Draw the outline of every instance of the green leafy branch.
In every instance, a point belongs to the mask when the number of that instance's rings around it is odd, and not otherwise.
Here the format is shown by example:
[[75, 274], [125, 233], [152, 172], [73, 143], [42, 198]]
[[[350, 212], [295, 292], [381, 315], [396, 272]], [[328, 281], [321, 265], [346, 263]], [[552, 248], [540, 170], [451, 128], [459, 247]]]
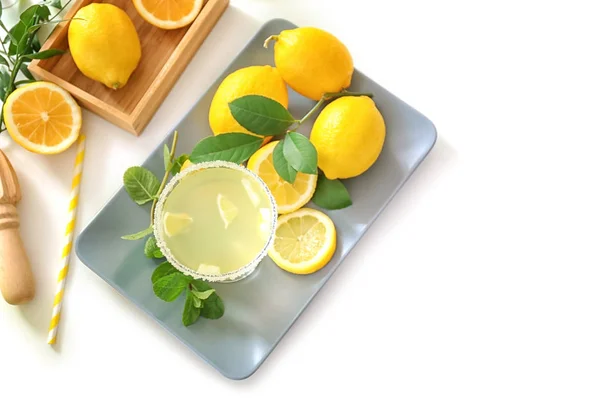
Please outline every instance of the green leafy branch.
[[[184, 274], [171, 265], [168, 261], [164, 262], [157, 266], [152, 275], [152, 285], [155, 295], [162, 300], [168, 302], [176, 300], [182, 293], [186, 291], [186, 299], [182, 316], [182, 323], [186, 326], [193, 324], [201, 317], [209, 319], [218, 319], [224, 315], [224, 303], [215, 290], [202, 280], [196, 280]], [[123, 236], [122, 239], [131, 240], [140, 240], [150, 235], [144, 246], [144, 253], [148, 258], [157, 259], [163, 259], [164, 255], [158, 246], [153, 231], [154, 214], [157, 201], [167, 182], [170, 175], [178, 173], [183, 163], [187, 160], [187, 155], [175, 157], [179, 133], [175, 130], [170, 150], [166, 144], [163, 148], [163, 159], [165, 172], [161, 182], [149, 169], [138, 166], [128, 168], [124, 174], [123, 179], [125, 189], [133, 201], [139, 205], [143, 205], [152, 202], [149, 227], [139, 232]]]
[[122, 236], [122, 239], [129, 240], [139, 240], [151, 234], [153, 230], [153, 225], [155, 210], [158, 199], [168, 180], [170, 174], [178, 172], [183, 162], [181, 157], [175, 159], [175, 153], [179, 135], [175, 130], [173, 138], [171, 149], [165, 144], [163, 148], [163, 155], [165, 170], [164, 175], [161, 182], [150, 170], [140, 166], [134, 166], [127, 169], [123, 176], [123, 181], [125, 189], [133, 201], [135, 201], [140, 206], [152, 201], [149, 226], [141, 231], [128, 235]]
[[167, 302], [171, 302], [175, 300], [184, 292], [186, 292], [186, 299], [182, 316], [182, 322], [184, 326], [188, 326], [194, 323], [201, 317], [209, 319], [220, 319], [224, 314], [224, 303], [213, 288], [205, 282], [201, 280], [196, 280], [189, 276], [185, 275], [176, 269], [168, 262], [164, 262], [155, 269], [152, 275], [152, 279], [153, 291], [157, 297]]
[[[298, 128], [315, 114], [327, 101], [346, 96], [371, 96], [373, 94], [342, 91], [338, 93], [327, 93], [300, 119], [296, 119], [283, 105], [272, 99], [258, 95], [247, 95], [230, 102], [229, 106], [232, 116], [242, 127], [259, 136], [253, 136], [245, 133], [233, 132], [208, 137], [200, 141], [189, 156], [189, 160], [194, 163], [221, 160], [242, 163], [248, 160], [263, 144], [264, 137], [271, 136], [279, 137], [279, 141], [273, 151], [273, 162], [275, 170], [282, 179], [290, 183], [294, 183], [298, 173], [318, 175], [318, 155], [316, 149], [307, 137], [297, 132]], [[342, 209], [352, 204], [349, 194], [342, 182], [338, 180], [330, 180], [320, 174], [313, 202], [324, 209]]]
[[[9, 30], [0, 19], [0, 28], [7, 35], [0, 42], [0, 98], [4, 103], [9, 95], [20, 85], [33, 82], [36, 80], [26, 67], [32, 59], [46, 59], [64, 53], [64, 51], [56, 49], [50, 49], [40, 52], [41, 46], [37, 33], [43, 25], [62, 22], [54, 19], [68, 3], [60, 11], [51, 18], [48, 6], [44, 4], [36, 4], [26, 9], [20, 16], [19, 21]], [[19, 72], [27, 79], [17, 80]], [[0, 123], [0, 129], [4, 124], [3, 111]], [[2, 15], [2, 9], [0, 9], [0, 18]]]

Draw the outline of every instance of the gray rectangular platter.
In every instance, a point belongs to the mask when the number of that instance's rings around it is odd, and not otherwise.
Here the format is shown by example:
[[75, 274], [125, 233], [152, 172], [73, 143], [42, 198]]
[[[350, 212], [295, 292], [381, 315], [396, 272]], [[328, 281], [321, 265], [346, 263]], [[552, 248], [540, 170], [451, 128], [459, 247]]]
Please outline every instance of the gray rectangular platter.
[[[76, 242], [76, 252], [81, 261], [120, 293], [129, 299], [202, 358], [225, 376], [232, 379], [246, 379], [261, 365], [312, 299], [337, 269], [343, 260], [433, 147], [437, 136], [435, 127], [428, 119], [358, 71], [355, 71], [350, 90], [372, 92], [377, 105], [386, 120], [387, 134], [382, 154], [372, 168], [359, 177], [345, 181], [354, 203], [350, 208], [337, 211], [326, 211], [337, 227], [338, 237], [337, 251], [327, 266], [312, 275], [296, 276], [280, 269], [267, 257], [253, 275], [237, 283], [215, 285], [227, 308], [224, 317], [215, 321], [201, 319], [195, 325], [185, 328], [180, 321], [185, 296], [172, 303], [164, 302], [154, 296], [151, 285], [151, 275], [157, 262], [146, 258], [143, 253], [144, 241], [131, 242], [118, 239], [123, 235], [144, 227], [148, 220], [150, 206], [140, 207], [131, 201], [122, 187], [83, 231]], [[262, 46], [265, 37], [296, 26], [288, 21], [277, 19], [266, 23], [175, 129], [181, 134], [177, 153], [189, 152], [200, 139], [211, 134], [208, 122], [208, 109], [216, 88], [226, 75], [240, 68], [252, 65], [273, 65], [272, 50], [265, 50]], [[171, 132], [143, 164], [159, 176], [163, 174], [162, 143], [170, 144], [172, 136]], [[297, 117], [304, 115], [314, 103], [290, 90], [290, 111]], [[304, 134], [308, 133], [312, 122], [302, 126]], [[319, 208], [310, 203], [309, 207]]]

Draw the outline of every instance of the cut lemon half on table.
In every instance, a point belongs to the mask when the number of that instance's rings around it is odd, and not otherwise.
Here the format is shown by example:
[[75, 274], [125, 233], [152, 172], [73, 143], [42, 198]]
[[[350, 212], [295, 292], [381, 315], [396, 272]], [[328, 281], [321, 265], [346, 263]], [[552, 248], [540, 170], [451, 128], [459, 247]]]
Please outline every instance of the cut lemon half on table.
[[330, 218], [320, 211], [303, 208], [297, 211], [279, 217], [276, 228], [274, 242], [268, 252], [269, 256], [280, 268], [295, 274], [309, 274], [317, 271], [324, 267], [331, 259], [336, 249], [336, 229]]
[[9, 95], [4, 105], [4, 118], [7, 130], [13, 140], [26, 149], [33, 152], [43, 154], [55, 154], [66, 150], [75, 142], [79, 135], [82, 121], [81, 110], [69, 93], [55, 84], [47, 82], [36, 82], [18, 88]]
[[169, 237], [172, 237], [182, 232], [192, 224], [193, 220], [189, 215], [183, 213], [174, 213], [166, 212], [163, 219], [164, 229], [165, 234]]
[[200, 12], [206, 0], [133, 0], [133, 4], [142, 18], [151, 24], [162, 29], [177, 29], [191, 24]]
[[259, 176], [266, 184], [270, 190], [277, 204], [277, 210], [279, 214], [286, 214], [297, 210], [309, 202], [313, 195], [317, 184], [317, 175], [298, 173], [293, 184], [288, 183], [280, 177], [276, 171], [273, 164], [273, 150], [279, 141], [275, 141], [264, 146], [251, 156], [248, 162], [248, 168]]

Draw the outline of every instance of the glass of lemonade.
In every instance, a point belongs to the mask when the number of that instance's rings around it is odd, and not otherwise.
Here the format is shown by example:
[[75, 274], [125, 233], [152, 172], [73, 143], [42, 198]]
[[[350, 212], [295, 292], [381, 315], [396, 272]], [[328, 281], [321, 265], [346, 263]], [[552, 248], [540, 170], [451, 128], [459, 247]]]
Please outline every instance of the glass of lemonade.
[[212, 282], [233, 282], [249, 276], [265, 256], [273, 240], [277, 215], [275, 200], [264, 182], [252, 172], [244, 167], [234, 163], [221, 161], [212, 161], [193, 165], [176, 175], [166, 186], [159, 198], [155, 212], [154, 233], [159, 247], [169, 262], [180, 271], [197, 279], [202, 279]]

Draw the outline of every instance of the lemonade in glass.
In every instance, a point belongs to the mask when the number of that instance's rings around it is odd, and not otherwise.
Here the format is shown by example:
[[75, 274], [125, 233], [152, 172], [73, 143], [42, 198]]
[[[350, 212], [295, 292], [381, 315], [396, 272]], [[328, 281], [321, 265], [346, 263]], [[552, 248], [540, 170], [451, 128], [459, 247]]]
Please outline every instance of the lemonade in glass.
[[244, 278], [251, 274], [265, 255], [273, 240], [277, 214], [275, 201], [265, 183], [256, 175], [244, 167], [234, 163], [222, 161], [213, 161], [193, 165], [178, 174], [170, 181], [161, 194], [157, 203], [154, 220], [154, 232], [159, 247], [169, 262], [180, 271], [197, 279], [202, 279], [213, 282], [233, 282]]

